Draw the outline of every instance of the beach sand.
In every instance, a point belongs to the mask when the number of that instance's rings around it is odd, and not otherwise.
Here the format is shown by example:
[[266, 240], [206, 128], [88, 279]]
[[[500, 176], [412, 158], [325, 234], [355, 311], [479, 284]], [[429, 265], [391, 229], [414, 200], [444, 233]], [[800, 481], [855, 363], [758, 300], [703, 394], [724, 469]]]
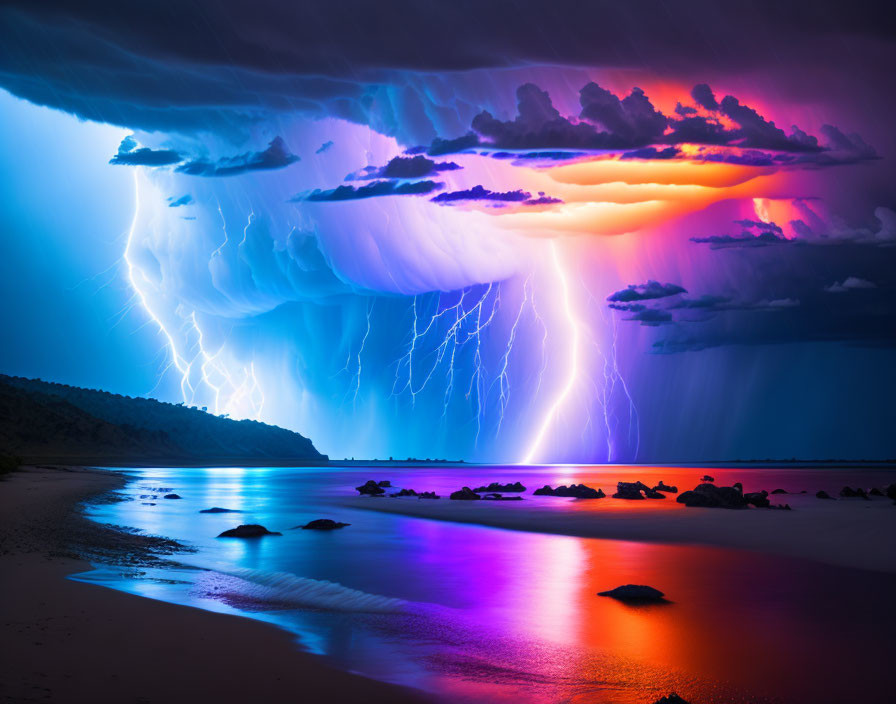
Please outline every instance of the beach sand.
[[841, 566], [896, 574], [896, 507], [888, 498], [828, 500], [817, 499], [813, 494], [771, 496], [775, 503], [789, 503], [794, 510], [750, 509], [738, 510], [689, 508], [675, 503], [675, 494], [661, 500], [629, 501], [609, 498], [585, 500], [550, 497], [533, 497], [527, 494], [521, 502], [470, 501], [439, 499], [349, 497], [339, 502], [343, 506], [438, 520], [475, 524], [498, 528], [584, 537], [659, 543], [702, 545], [749, 550]]
[[116, 531], [88, 521], [78, 511], [78, 503], [122, 486], [126, 479], [112, 472], [77, 468], [26, 468], [0, 479], [0, 698], [0, 702], [128, 703], [263, 702], [427, 702], [423, 694], [334, 669], [321, 658], [298, 650], [292, 635], [273, 626], [253, 620], [169, 604], [67, 579], [68, 575], [91, 569], [84, 558], [139, 565], [154, 560], [153, 551], [171, 552], [177, 547], [170, 541]]

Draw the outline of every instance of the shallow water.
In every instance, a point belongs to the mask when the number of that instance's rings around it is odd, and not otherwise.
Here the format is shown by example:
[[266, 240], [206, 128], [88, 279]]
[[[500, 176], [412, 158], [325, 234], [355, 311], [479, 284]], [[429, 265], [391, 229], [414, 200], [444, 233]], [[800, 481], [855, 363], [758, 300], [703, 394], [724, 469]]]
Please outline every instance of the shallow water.
[[[77, 578], [163, 600], [268, 620], [294, 632], [303, 647], [355, 672], [432, 691], [452, 701], [649, 702], [673, 690], [695, 702], [890, 702], [887, 675], [896, 643], [896, 615], [891, 605], [896, 576], [738, 551], [555, 536], [441, 522], [346, 508], [338, 502], [366, 479], [390, 479], [393, 485], [447, 493], [462, 486], [521, 480], [529, 489], [525, 501], [541, 501], [559, 511], [634, 510], [685, 510], [672, 500], [631, 503], [611, 500], [592, 502], [531, 496], [532, 488], [580, 481], [609, 490], [618, 480], [664, 481], [690, 489], [706, 470], [724, 484], [742, 481], [746, 489], [826, 490], [835, 494], [843, 484], [868, 487], [893, 481], [893, 472], [829, 469], [689, 469], [661, 467], [445, 467], [417, 468], [136, 469], [125, 493], [134, 500], [91, 507], [93, 519], [176, 538], [197, 547], [197, 553], [182, 556], [183, 569], [98, 569]], [[596, 596], [596, 592], [629, 582], [654, 585], [670, 595], [669, 603], [637, 608]], [[241, 523], [260, 523], [284, 535], [256, 540], [216, 539], [218, 533]], [[321, 516], [352, 524], [333, 533], [291, 529]], [[239, 514], [199, 514], [212, 505], [241, 510]], [[516, 504], [500, 504], [494, 510], [512, 510]], [[169, 490], [183, 499], [163, 500]]]

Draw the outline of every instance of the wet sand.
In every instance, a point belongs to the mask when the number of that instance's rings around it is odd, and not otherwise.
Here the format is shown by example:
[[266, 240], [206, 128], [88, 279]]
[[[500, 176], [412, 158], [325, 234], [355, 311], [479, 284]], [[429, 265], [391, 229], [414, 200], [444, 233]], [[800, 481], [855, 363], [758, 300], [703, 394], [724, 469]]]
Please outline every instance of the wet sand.
[[583, 537], [643, 542], [700, 545], [748, 550], [846, 567], [896, 573], [896, 507], [888, 498], [829, 500], [818, 500], [813, 494], [771, 496], [773, 503], [789, 503], [794, 510], [749, 509], [739, 510], [691, 508], [675, 503], [675, 494], [661, 500], [628, 501], [609, 497], [593, 500], [581, 500], [553, 497], [534, 497], [528, 492], [520, 502], [467, 501], [439, 499], [348, 497], [339, 502], [344, 506], [429, 519], [475, 524], [506, 529]]
[[178, 606], [66, 579], [68, 575], [91, 569], [85, 558], [121, 564], [126, 571], [176, 557], [178, 546], [171, 541], [130, 534], [94, 524], [81, 516], [77, 504], [123, 486], [125, 477], [111, 472], [78, 468], [26, 468], [0, 479], [0, 653], [0, 702], [130, 703], [261, 702], [415, 702], [432, 701], [418, 692], [339, 671], [319, 657], [299, 651], [291, 635], [275, 627], [248, 619]]

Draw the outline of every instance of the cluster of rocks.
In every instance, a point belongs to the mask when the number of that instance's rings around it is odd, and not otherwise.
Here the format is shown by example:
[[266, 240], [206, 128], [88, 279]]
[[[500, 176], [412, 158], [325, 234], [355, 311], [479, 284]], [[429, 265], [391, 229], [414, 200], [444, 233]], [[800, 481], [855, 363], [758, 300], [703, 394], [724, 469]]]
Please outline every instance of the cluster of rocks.
[[488, 493], [482, 496], [482, 500], [507, 501], [519, 501], [523, 500], [521, 496], [505, 496], [500, 493]]
[[199, 513], [217, 514], [220, 513], [234, 513], [241, 512], [238, 510], [230, 509], [218, 507], [212, 507], [212, 508], [200, 510]]
[[690, 704], [678, 695], [672, 691], [669, 695], [662, 697], [653, 704]]
[[390, 494], [390, 497], [418, 496], [417, 492], [412, 489], [406, 489], [402, 488], [397, 492]]
[[500, 484], [496, 482], [493, 482], [487, 486], [482, 486], [472, 490], [475, 492], [480, 493], [490, 492], [491, 493], [521, 493], [526, 491], [526, 487], [518, 481], [511, 484]]
[[355, 488], [362, 495], [377, 496], [381, 496], [385, 494], [385, 490], [384, 487], [391, 487], [391, 482], [387, 480], [380, 481], [378, 482], [374, 480], [368, 480], [364, 485]]
[[[877, 487], [873, 487], [867, 490], [860, 487], [853, 488], [845, 485], [839, 492], [839, 496], [843, 498], [857, 498], [865, 500], [869, 500], [873, 497], [886, 497], [896, 502], [896, 484], [891, 484], [883, 489]], [[823, 490], [816, 492], [816, 497], [820, 499], [831, 500], [836, 499]]]
[[465, 486], [460, 490], [451, 493], [449, 497], [452, 500], [480, 500], [482, 497], [471, 489]]
[[[697, 507], [739, 509], [746, 508], [751, 505], [760, 508], [770, 508], [769, 493], [765, 491], [744, 493], [742, 484], [738, 482], [730, 487], [718, 487], [709, 481], [696, 486], [694, 490], [681, 493], [675, 500], [689, 507]], [[785, 510], [790, 510], [788, 504]], [[785, 509], [784, 505], [779, 507]]]
[[617, 492], [613, 494], [613, 498], [632, 500], [640, 500], [645, 498], [654, 499], [663, 499], [667, 497], [657, 488], [651, 488], [639, 481], [637, 482], [617, 482]]
[[540, 489], [536, 489], [533, 493], [535, 495], [549, 496], [568, 497], [587, 499], [598, 499], [603, 498], [607, 495], [600, 489], [595, 489], [583, 484], [573, 484], [568, 487], [563, 485], [553, 489], [547, 484]]
[[418, 499], [438, 499], [442, 498], [433, 491], [423, 492], [418, 495]]

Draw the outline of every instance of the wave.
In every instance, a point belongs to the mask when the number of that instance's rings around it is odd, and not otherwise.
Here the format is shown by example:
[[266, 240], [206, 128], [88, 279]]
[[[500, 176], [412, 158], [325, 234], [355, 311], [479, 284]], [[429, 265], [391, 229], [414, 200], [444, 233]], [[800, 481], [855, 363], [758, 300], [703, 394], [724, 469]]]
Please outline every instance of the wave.
[[382, 613], [396, 613], [409, 611], [410, 603], [400, 599], [373, 594], [350, 588], [334, 582], [301, 577], [291, 573], [240, 568], [224, 572], [212, 572], [214, 576], [236, 578], [222, 580], [213, 578], [211, 584], [204, 585], [213, 589], [208, 595], [242, 606], [274, 607], [278, 605], [335, 611]]

